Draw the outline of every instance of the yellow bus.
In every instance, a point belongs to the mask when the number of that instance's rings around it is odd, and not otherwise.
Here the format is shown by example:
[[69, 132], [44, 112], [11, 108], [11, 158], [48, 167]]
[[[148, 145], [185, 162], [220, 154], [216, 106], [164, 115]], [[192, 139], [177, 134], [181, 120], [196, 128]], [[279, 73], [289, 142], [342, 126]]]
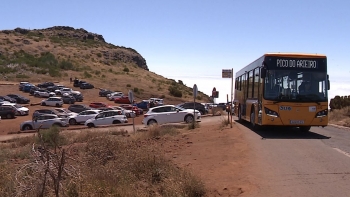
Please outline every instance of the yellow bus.
[[328, 91], [330, 88], [329, 76], [327, 73], [327, 58], [325, 55], [315, 54], [291, 53], [267, 53], [262, 56], [236, 73], [235, 78], [234, 111], [239, 120], [245, 120], [251, 123], [251, 127], [264, 126], [277, 126], [298, 127], [302, 131], [309, 131], [312, 126], [327, 126], [328, 122]]

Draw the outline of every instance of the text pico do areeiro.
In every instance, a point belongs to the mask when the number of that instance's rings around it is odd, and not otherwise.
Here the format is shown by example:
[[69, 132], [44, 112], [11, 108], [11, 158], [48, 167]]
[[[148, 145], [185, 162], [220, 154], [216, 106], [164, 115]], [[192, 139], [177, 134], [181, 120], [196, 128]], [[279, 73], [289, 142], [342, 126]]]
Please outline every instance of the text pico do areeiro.
[[314, 60], [293, 60], [277, 59], [277, 67], [283, 67], [300, 68], [312, 68], [316, 69], [317, 67], [317, 62]]

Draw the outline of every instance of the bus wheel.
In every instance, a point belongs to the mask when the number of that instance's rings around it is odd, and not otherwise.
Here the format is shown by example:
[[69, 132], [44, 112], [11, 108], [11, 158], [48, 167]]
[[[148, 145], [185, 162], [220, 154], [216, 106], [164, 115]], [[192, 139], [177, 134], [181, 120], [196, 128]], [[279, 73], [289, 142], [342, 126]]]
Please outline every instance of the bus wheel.
[[311, 126], [302, 126], [298, 128], [300, 129], [299, 130], [303, 132], [308, 132], [311, 128]]
[[242, 117], [241, 108], [239, 105], [238, 112], [238, 121], [242, 121]]
[[253, 109], [250, 116], [250, 121], [252, 129], [256, 129], [257, 127], [256, 123], [255, 122], [255, 110]]

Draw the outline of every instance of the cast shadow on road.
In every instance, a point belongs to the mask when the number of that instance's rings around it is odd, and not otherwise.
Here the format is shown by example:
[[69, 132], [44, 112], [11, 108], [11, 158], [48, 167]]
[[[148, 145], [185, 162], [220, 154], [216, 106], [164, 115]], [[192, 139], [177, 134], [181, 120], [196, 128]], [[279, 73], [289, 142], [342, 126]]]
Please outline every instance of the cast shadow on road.
[[249, 122], [243, 121], [242, 122], [235, 120], [235, 122], [249, 129], [262, 137], [262, 139], [330, 139], [331, 137], [326, 136], [316, 133], [312, 132], [312, 127], [309, 132], [303, 132], [301, 131], [297, 128], [275, 127], [267, 127], [255, 129], [251, 129], [251, 126]]

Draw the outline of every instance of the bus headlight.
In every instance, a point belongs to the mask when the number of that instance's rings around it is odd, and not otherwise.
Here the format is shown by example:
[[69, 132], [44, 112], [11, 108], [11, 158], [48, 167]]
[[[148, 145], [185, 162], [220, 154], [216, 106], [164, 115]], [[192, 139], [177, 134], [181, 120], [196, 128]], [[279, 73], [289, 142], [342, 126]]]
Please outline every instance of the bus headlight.
[[267, 115], [274, 117], [278, 117], [279, 116], [277, 112], [269, 109], [265, 107], [264, 106], [264, 110]]
[[327, 109], [317, 112], [315, 117], [317, 118], [327, 116], [328, 114], [328, 109]]

